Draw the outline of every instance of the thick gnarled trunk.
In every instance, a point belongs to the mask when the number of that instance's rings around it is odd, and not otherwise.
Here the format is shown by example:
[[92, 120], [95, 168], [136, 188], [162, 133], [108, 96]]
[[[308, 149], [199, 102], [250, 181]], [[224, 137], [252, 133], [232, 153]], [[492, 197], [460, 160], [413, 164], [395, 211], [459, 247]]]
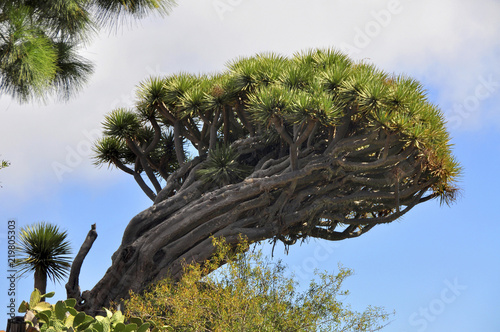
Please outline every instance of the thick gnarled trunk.
[[[201, 262], [210, 257], [214, 250], [211, 237], [225, 237], [229, 243], [236, 243], [242, 234], [250, 243], [272, 238], [281, 240], [286, 244], [292, 244], [298, 239], [310, 236], [330, 240], [339, 240], [360, 236], [378, 224], [391, 222], [407, 212], [415, 205], [433, 196], [423, 196], [435, 180], [423, 169], [423, 156], [414, 148], [382, 130], [377, 130], [338, 141], [333, 149], [328, 149], [328, 142], [319, 142], [314, 147], [304, 148], [298, 154], [298, 169], [292, 171], [289, 156], [281, 157], [272, 151], [260, 158], [253, 171], [244, 181], [219, 188], [212, 188], [195, 177], [195, 171], [203, 161], [199, 158], [192, 160], [170, 176], [164, 189], [159, 194], [153, 206], [140, 213], [132, 219], [126, 229], [120, 246], [112, 258], [112, 264], [104, 276], [92, 290], [80, 293], [76, 282], [70, 285], [67, 292], [79, 300], [79, 309], [94, 313], [112, 302], [118, 302], [127, 296], [130, 290], [137, 292], [144, 290], [150, 283], [169, 276], [177, 278], [182, 275], [184, 262]], [[252, 137], [232, 143], [242, 158], [258, 150], [259, 138]]]

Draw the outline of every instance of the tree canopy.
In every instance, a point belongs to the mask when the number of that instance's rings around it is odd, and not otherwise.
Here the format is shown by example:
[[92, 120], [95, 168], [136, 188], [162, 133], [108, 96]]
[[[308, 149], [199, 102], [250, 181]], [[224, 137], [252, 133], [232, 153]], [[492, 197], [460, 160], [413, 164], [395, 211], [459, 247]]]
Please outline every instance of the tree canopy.
[[169, 274], [176, 279], [183, 273], [181, 261], [205, 261], [214, 251], [209, 236], [224, 237], [230, 243], [237, 243], [241, 233], [252, 243], [266, 239], [280, 240], [288, 246], [309, 237], [336, 241], [361, 236], [378, 225], [396, 220], [418, 204], [437, 198], [446, 203], [453, 202], [457, 194], [457, 181], [462, 170], [452, 154], [450, 139], [441, 110], [428, 99], [425, 89], [419, 82], [405, 75], [389, 74], [364, 61], [358, 62], [333, 49], [312, 49], [289, 57], [268, 53], [230, 61], [225, 72], [210, 75], [176, 74], [165, 77], [152, 77], [138, 85], [136, 105], [130, 109], [122, 108], [111, 111], [103, 121], [104, 137], [95, 144], [96, 164], [113, 166], [132, 176], [154, 204], [133, 218], [127, 226], [120, 246], [113, 256], [112, 266], [98, 284], [82, 297], [89, 311], [126, 296], [129, 289], [140, 291], [148, 284]]
[[[337, 162], [342, 168], [354, 171], [365, 178], [353, 179], [357, 185], [391, 186], [409, 175], [403, 168], [418, 161], [418, 180], [426, 180], [433, 197], [439, 197], [446, 202], [452, 201], [456, 192], [455, 184], [460, 172], [460, 167], [452, 155], [449, 135], [446, 130], [444, 117], [438, 107], [430, 102], [422, 85], [411, 77], [390, 75], [365, 62], [354, 62], [335, 49], [305, 51], [290, 58], [271, 53], [238, 59], [229, 63], [227, 72], [213, 75], [194, 75], [185, 73], [147, 79], [138, 86], [136, 106], [132, 109], [117, 108], [107, 115], [104, 122], [104, 137], [96, 145], [96, 164], [110, 164], [133, 176], [148, 196], [155, 201], [160, 192], [163, 200], [166, 194], [172, 195], [177, 191], [167, 179], [189, 161], [193, 162], [192, 149], [186, 154], [186, 141], [202, 158], [209, 157], [195, 174], [216, 186], [242, 181], [248, 175], [255, 178], [261, 174], [251, 174], [252, 169], [256, 172], [276, 151], [280, 157], [288, 157], [288, 170], [295, 171], [300, 168], [299, 157], [320, 151], [325, 155], [333, 152], [341, 139], [349, 139], [349, 143], [336, 149], [335, 156], [343, 156]], [[387, 157], [404, 150], [404, 156], [399, 157], [397, 165]], [[408, 188], [419, 181], [407, 179], [404, 183]], [[151, 185], [147, 185], [140, 174], [145, 174]], [[162, 190], [161, 181], [167, 181], [167, 190]], [[378, 174], [369, 174], [377, 170], [385, 171]]]
[[33, 0], [22, 0], [12, 1], [0, 0], [0, 91], [6, 93], [23, 102], [36, 98], [41, 100], [48, 94], [54, 93], [60, 97], [67, 98], [81, 87], [93, 70], [92, 64], [78, 53], [78, 48], [89, 39], [93, 33], [106, 24], [113, 24], [127, 17], [140, 18], [154, 12], [165, 14], [175, 2], [171, 0], [52, 0], [47, 1]]

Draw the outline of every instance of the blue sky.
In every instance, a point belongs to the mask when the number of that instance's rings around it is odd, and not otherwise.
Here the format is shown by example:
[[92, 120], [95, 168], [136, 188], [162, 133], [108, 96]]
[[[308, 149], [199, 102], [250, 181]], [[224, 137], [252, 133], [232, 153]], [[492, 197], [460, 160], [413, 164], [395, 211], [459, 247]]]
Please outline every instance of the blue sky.
[[[179, 0], [179, 6], [166, 18], [149, 18], [139, 23], [132, 23], [117, 32], [102, 32], [83, 52], [96, 63], [96, 71], [89, 83], [80, 94], [67, 103], [49, 101], [45, 104], [19, 105], [6, 96], [0, 97], [0, 157], [11, 162], [11, 167], [0, 171], [0, 236], [2, 252], [0, 256], [0, 329], [5, 328], [8, 284], [6, 277], [6, 232], [8, 219], [16, 220], [18, 228], [39, 221], [49, 221], [67, 230], [76, 253], [92, 224], [96, 222], [99, 235], [83, 266], [80, 283], [82, 290], [91, 288], [102, 276], [110, 264], [112, 253], [118, 248], [122, 233], [130, 219], [151, 204], [130, 176], [117, 171], [93, 167], [88, 146], [99, 134], [103, 115], [116, 107], [132, 106], [135, 86], [149, 75], [163, 75], [184, 71], [195, 73], [221, 71], [230, 59], [265, 51], [273, 51], [288, 55], [304, 49], [318, 47], [342, 47], [355, 59], [366, 59], [388, 72], [405, 73], [421, 81], [428, 90], [430, 99], [440, 106], [448, 121], [454, 144], [454, 152], [464, 169], [461, 181], [462, 195], [454, 206], [447, 207], [431, 201], [416, 207], [401, 220], [377, 227], [359, 238], [337, 242], [315, 241], [291, 247], [288, 257], [282, 254], [282, 248], [275, 249], [275, 254], [286, 262], [304, 285], [313, 276], [314, 267], [335, 272], [338, 262], [356, 271], [344, 284], [352, 293], [344, 300], [360, 311], [368, 305], [378, 305], [397, 312], [386, 331], [406, 332], [441, 331], [500, 331], [500, 323], [496, 317], [500, 303], [500, 245], [497, 236], [500, 232], [496, 208], [499, 177], [494, 173], [500, 163], [500, 114], [497, 110], [500, 100], [500, 2], [492, 0], [395, 1], [311, 0], [307, 1]], [[32, 286], [31, 276], [17, 283], [17, 301], [28, 299]], [[48, 289], [56, 291], [56, 299], [65, 298], [64, 286], [49, 284]], [[264, 246], [264, 251], [270, 255], [270, 247]]]

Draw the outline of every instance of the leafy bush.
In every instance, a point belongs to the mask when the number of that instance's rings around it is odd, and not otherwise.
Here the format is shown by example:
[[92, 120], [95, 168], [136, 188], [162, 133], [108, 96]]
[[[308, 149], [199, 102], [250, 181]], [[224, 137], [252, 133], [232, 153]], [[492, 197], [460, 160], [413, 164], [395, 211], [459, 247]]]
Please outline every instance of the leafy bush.
[[[389, 314], [379, 307], [369, 307], [362, 313], [352, 311], [349, 306], [343, 304], [338, 298], [347, 295], [348, 291], [341, 290], [341, 283], [353, 272], [340, 266], [337, 275], [320, 272], [316, 273], [316, 280], [311, 281], [308, 289], [302, 293], [297, 290], [297, 280], [286, 275], [286, 268], [279, 262], [271, 262], [263, 258], [261, 252], [248, 252], [248, 247], [245, 243], [233, 249], [222, 240], [213, 240], [218, 249], [214, 258], [202, 265], [185, 265], [186, 272], [180, 281], [176, 282], [170, 279], [160, 281], [143, 294], [130, 293], [130, 298], [125, 304], [125, 315], [136, 316], [154, 322], [155, 326], [162, 326], [171, 331], [377, 331], [384, 326], [380, 323], [389, 319]], [[228, 262], [223, 268], [214, 271], [222, 262]]]

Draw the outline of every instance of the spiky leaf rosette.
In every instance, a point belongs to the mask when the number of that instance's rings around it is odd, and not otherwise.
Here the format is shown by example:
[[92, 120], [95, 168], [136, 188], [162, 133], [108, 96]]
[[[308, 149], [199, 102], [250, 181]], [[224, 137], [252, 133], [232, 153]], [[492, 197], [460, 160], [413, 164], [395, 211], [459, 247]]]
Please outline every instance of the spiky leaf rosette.
[[47, 276], [51, 281], [62, 281], [68, 274], [71, 263], [71, 248], [69, 243], [66, 239], [67, 235], [66, 231], [62, 231], [56, 226], [49, 223], [41, 222], [29, 226], [23, 227], [19, 233], [19, 237], [16, 248], [17, 255], [15, 265], [19, 268], [18, 272], [21, 276], [25, 274], [39, 270]]
[[231, 147], [219, 146], [208, 156], [208, 159], [197, 172], [197, 174], [203, 182], [208, 183], [214, 182], [221, 187], [229, 184], [238, 182], [246, 178], [250, 170], [248, 166], [239, 164], [238, 159], [239, 156]]

